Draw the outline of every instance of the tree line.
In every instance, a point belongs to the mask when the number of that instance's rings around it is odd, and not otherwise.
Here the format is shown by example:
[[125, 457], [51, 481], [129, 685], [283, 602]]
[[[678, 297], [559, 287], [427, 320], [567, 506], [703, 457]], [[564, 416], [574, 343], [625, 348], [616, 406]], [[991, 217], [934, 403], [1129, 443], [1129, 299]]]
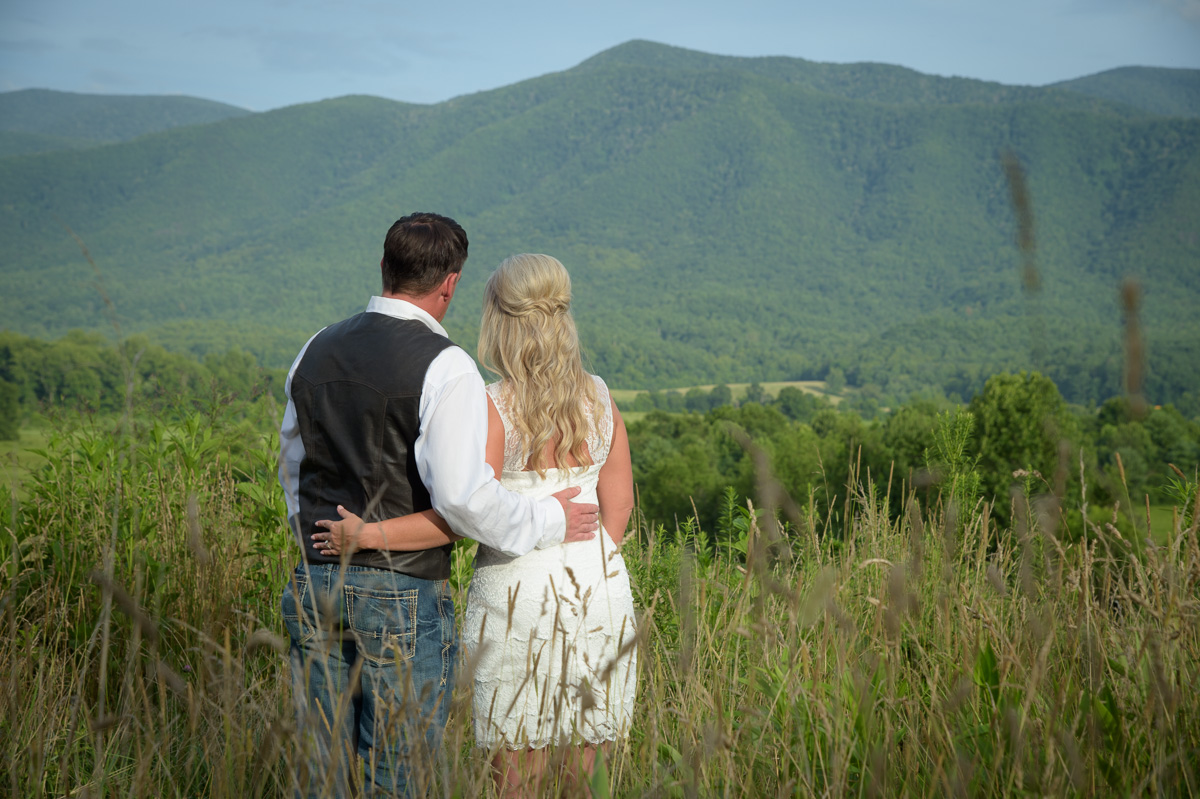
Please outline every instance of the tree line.
[[0, 440], [15, 440], [21, 424], [33, 414], [66, 410], [90, 413], [114, 413], [134, 406], [140, 411], [168, 411], [272, 394], [281, 399], [285, 372], [262, 368], [255, 357], [237, 348], [199, 358], [168, 351], [142, 336], [133, 336], [116, 345], [98, 334], [73, 331], [55, 341], [45, 341], [9, 332], [0, 332]]
[[[860, 483], [874, 486], [899, 513], [913, 490], [929, 501], [952, 495], [962, 503], [991, 502], [1000, 518], [1007, 516], [1014, 487], [1029, 495], [1081, 496], [1084, 482], [1092, 509], [1157, 504], [1187, 505], [1200, 465], [1200, 417], [1170, 405], [1140, 409], [1121, 396], [1089, 408], [1067, 403], [1053, 380], [1036, 372], [995, 374], [965, 403], [922, 397], [887, 409], [859, 390], [834, 407], [829, 398], [786, 386], [773, 395], [754, 383], [735, 401], [730, 386], [639, 394], [622, 408], [647, 414], [628, 425], [641, 510], [648, 520], [668, 528], [695, 515], [700, 524], [712, 527], [732, 497], [754, 498], [765, 475], [756, 470], [753, 451], [763, 452], [772, 478], [797, 502], [827, 512], [845, 512], [848, 486]], [[237, 349], [198, 358], [168, 351], [135, 335], [116, 346], [97, 334], [74, 332], [53, 342], [0, 332], [0, 438], [14, 440], [22, 423], [38, 412], [120, 413], [127, 409], [163, 416], [270, 395], [281, 402], [285, 371], [261, 368], [253, 356]], [[843, 380], [840, 370], [832, 370], [833, 389]]]
[[969, 506], [987, 500], [1001, 519], [1009, 521], [1014, 491], [1024, 496], [1049, 495], [1078, 499], [1085, 483], [1093, 514], [1117, 505], [1140, 507], [1147, 497], [1154, 504], [1189, 505], [1200, 466], [1200, 422], [1169, 405], [1140, 410], [1123, 397], [1115, 397], [1092, 409], [1068, 405], [1052, 380], [1036, 372], [994, 374], [965, 405], [940, 399], [917, 399], [868, 418], [845, 402], [836, 408], [826, 399], [786, 386], [774, 398], [759, 388], [734, 405], [728, 386], [679, 392], [648, 392], [636, 396], [627, 409], [651, 411], [628, 426], [642, 511], [648, 519], [669, 529], [692, 516], [715, 530], [728, 496], [755, 497], [765, 475], [757, 471], [748, 443], [766, 455], [772, 478], [801, 506], [811, 506], [825, 514], [845, 512], [848, 487], [860, 482], [891, 498], [892, 510], [899, 514], [912, 491], [931, 503], [953, 497]]

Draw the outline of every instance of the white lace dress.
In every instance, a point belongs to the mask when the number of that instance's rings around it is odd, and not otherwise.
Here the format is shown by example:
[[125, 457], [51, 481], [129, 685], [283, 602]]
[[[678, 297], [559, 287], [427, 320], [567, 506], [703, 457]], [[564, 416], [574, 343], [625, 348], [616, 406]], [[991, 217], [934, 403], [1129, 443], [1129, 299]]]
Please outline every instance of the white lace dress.
[[[558, 744], [598, 743], [623, 738], [630, 727], [636, 684], [635, 616], [626, 566], [611, 537], [603, 530], [592, 541], [560, 545], [513, 558], [479, 544], [469, 591], [463, 637], [474, 676], [473, 714], [476, 745], [485, 748], [538, 748]], [[596, 503], [597, 478], [611, 447], [613, 421], [609, 393], [601, 378], [595, 377], [602, 409], [587, 442], [594, 464], [583, 469], [548, 469], [545, 478], [524, 469], [529, 460], [510, 421], [502, 382], [487, 387], [505, 426], [505, 460], [501, 483], [511, 491], [543, 498], [572, 485], [582, 487], [576, 501]]]

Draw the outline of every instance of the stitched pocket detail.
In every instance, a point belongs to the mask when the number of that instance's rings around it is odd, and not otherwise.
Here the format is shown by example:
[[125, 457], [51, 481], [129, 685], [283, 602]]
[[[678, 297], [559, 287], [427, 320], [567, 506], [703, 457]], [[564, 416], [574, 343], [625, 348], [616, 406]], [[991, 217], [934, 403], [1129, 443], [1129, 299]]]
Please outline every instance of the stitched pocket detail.
[[367, 662], [377, 665], [386, 665], [413, 658], [416, 644], [418, 589], [398, 590], [377, 590], [355, 586], [344, 586], [349, 627], [358, 642], [359, 652]]

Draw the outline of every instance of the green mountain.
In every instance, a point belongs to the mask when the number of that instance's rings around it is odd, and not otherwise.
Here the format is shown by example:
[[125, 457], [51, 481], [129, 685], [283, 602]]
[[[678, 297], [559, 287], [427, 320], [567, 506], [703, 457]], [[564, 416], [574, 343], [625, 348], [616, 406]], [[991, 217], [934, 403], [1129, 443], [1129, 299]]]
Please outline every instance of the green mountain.
[[1193, 117], [1200, 117], [1200, 70], [1139, 67], [1123, 67], [1055, 84], [1054, 87], [1125, 105], [1159, 115]]
[[[1119, 283], [1128, 275], [1142, 281], [1152, 400], [1200, 389], [1200, 321], [1200, 120], [1161, 117], [1073, 92], [938, 78], [884, 65], [824, 65], [793, 59], [732, 59], [633, 41], [565, 71], [429, 107], [351, 96], [168, 131], [100, 148], [14, 157], [0, 161], [5, 200], [0, 220], [0, 312], [11, 330], [50, 337], [74, 327], [110, 329], [108, 297], [123, 332], [146, 331], [169, 346], [203, 352], [241, 343], [272, 365], [285, 364], [312, 331], [357, 309], [377, 287], [381, 238], [393, 219], [411, 210], [436, 210], [459, 218], [472, 238], [471, 260], [447, 324], [457, 341], [472, 346], [484, 277], [506, 254], [541, 250], [561, 257], [576, 278], [576, 317], [595, 368], [617, 386], [644, 387], [815, 377], [838, 365], [852, 382], [901, 398], [922, 389], [970, 393], [993, 371], [1037, 366], [1056, 378], [1074, 400], [1098, 399], [1121, 391]], [[1023, 295], [1009, 194], [999, 155], [1008, 149], [1025, 167], [1035, 215], [1040, 292]], [[88, 266], [67, 227], [87, 244], [101, 275]]]
[[35, 152], [77, 148], [104, 143], [122, 141], [180, 126], [203, 124], [250, 114], [244, 109], [208, 100], [183, 96], [91, 95], [38, 89], [0, 93], [0, 157]]
[[0, 131], [0, 158], [16, 155], [22, 155], [68, 149], [80, 149], [95, 146], [96, 142], [48, 134], [29, 133], [10, 131]]
[[990, 104], [1030, 102], [1067, 109], [1123, 115], [1136, 114], [1137, 104], [1083, 92], [1008, 85], [968, 78], [926, 75], [905, 67], [878, 63], [833, 64], [788, 57], [749, 57], [719, 56], [639, 40], [635, 40], [601, 53], [582, 63], [576, 70], [599, 69], [616, 65], [674, 69], [713, 70], [740, 72], [807, 87], [834, 96], [894, 105]]

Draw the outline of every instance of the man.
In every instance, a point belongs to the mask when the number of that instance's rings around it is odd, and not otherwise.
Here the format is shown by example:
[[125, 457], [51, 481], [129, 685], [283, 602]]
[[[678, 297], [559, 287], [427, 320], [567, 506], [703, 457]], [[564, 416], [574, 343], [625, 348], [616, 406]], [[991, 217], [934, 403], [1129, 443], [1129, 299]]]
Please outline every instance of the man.
[[280, 479], [287, 495], [289, 519], [305, 555], [284, 591], [282, 606], [292, 643], [292, 673], [302, 726], [313, 738], [312, 774], [298, 776], [311, 795], [346, 792], [355, 752], [366, 760], [368, 785], [386, 794], [406, 794], [428, 778], [446, 721], [457, 653], [453, 603], [449, 596], [450, 545], [406, 553], [363, 549], [340, 559], [323, 556], [313, 542], [317, 520], [338, 518], [337, 505], [356, 511], [369, 523], [433, 508], [459, 533], [516, 556], [541, 547], [592, 538], [598, 528], [598, 506], [568, 502], [578, 488], [538, 501], [503, 490], [485, 461], [487, 413], [483, 382], [471, 357], [450, 342], [440, 324], [455, 292], [469, 248], [465, 231], [450, 218], [419, 212], [398, 220], [387, 233], [381, 267], [384, 292], [369, 301], [366, 311], [320, 331], [301, 350], [286, 381], [288, 403], [281, 430]]

